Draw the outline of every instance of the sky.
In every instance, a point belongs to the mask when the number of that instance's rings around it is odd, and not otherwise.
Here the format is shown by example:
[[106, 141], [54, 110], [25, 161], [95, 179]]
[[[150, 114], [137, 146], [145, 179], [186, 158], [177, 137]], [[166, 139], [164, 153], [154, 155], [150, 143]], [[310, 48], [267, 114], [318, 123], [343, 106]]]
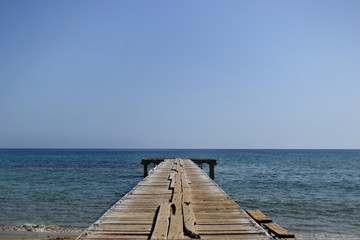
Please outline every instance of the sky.
[[360, 149], [360, 0], [309, 0], [279, 1], [261, 0], [213, 1], [209, 0], [187, 1], [90, 1], [1, 0], [0, 8], [0, 148], [265, 148], [283, 148]]

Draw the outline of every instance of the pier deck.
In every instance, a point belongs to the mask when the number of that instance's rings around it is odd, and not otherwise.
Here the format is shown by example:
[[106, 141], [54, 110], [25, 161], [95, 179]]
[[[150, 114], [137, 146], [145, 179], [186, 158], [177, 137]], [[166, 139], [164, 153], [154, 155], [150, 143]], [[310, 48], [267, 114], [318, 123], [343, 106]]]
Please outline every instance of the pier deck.
[[194, 238], [209, 239], [251, 239], [256, 240], [274, 239], [242, 209], [207, 175], [192, 161], [188, 159], [167, 159], [159, 164], [151, 173], [113, 206], [98, 220], [79, 236], [78, 240], [93, 239], [188, 239]]

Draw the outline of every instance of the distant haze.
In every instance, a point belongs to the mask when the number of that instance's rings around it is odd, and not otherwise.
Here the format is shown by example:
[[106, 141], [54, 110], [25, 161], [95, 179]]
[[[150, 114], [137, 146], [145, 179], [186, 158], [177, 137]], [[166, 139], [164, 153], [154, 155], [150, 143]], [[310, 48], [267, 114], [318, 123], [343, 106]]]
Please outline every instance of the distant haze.
[[326, 0], [308, 1], [68, 1], [25, 1], [1, 0], [0, 6], [0, 148], [360, 148], [360, 0], [334, 1]]

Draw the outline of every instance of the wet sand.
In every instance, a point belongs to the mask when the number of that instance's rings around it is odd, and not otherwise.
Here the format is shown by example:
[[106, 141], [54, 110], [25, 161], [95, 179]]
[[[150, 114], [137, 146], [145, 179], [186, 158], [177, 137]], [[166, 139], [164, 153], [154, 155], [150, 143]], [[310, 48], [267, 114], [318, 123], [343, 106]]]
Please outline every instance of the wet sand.
[[64, 235], [56, 233], [32, 233], [17, 231], [0, 231], [0, 240], [75, 240], [77, 237], [77, 235], [68, 235], [66, 234]]
[[15, 240], [74, 240], [82, 233], [83, 229], [75, 228], [64, 228], [56, 226], [48, 225], [33, 225], [11, 226], [0, 226], [0, 240], [6, 240], [4, 239]]
[[46, 236], [6, 236], [0, 235], [0, 240], [75, 240], [77, 236], [52, 236], [54, 237]]

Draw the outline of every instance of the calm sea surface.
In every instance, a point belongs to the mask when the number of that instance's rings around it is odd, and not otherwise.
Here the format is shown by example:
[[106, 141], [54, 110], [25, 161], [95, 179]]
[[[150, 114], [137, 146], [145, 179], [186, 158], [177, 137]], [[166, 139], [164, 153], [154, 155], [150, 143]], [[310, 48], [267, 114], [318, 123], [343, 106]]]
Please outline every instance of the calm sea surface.
[[141, 159], [147, 157], [163, 157], [214, 158], [218, 160], [218, 164], [215, 168], [215, 180], [243, 209], [259, 209], [280, 225], [295, 233], [299, 239], [360, 239], [360, 150], [35, 150], [9, 150], [1, 149], [0, 154], [0, 225], [21, 225], [28, 224], [53, 225], [71, 228], [79, 228], [88, 227], [106, 210], [133, 187], [142, 179], [143, 168], [140, 164]]

